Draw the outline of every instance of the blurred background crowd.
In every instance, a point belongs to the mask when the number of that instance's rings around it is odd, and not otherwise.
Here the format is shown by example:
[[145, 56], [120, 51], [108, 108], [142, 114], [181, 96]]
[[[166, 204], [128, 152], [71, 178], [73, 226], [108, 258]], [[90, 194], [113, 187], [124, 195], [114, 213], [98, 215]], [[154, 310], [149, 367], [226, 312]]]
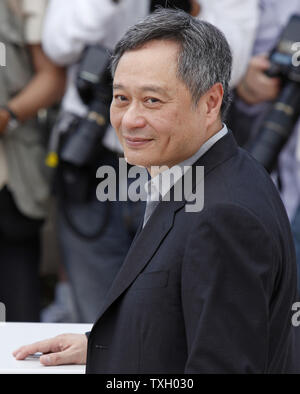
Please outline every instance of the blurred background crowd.
[[109, 105], [111, 98], [110, 76], [107, 68], [111, 51], [127, 29], [159, 6], [180, 8], [196, 17], [214, 24], [224, 33], [232, 49], [233, 65], [231, 85], [232, 103], [226, 122], [233, 132], [239, 144], [250, 151], [265, 167], [273, 179], [281, 195], [290, 219], [300, 268], [300, 121], [300, 0], [281, 1], [277, 0], [160, 0], [0, 0], [0, 41], [5, 47], [5, 66], [0, 66], [0, 301], [6, 305], [7, 321], [20, 322], [68, 322], [91, 323], [95, 321], [105, 296], [125, 257], [144, 212], [143, 202], [98, 202], [96, 196], [96, 188], [99, 181], [96, 177], [97, 168], [104, 165], [114, 166], [117, 175], [122, 149], [109, 122]]

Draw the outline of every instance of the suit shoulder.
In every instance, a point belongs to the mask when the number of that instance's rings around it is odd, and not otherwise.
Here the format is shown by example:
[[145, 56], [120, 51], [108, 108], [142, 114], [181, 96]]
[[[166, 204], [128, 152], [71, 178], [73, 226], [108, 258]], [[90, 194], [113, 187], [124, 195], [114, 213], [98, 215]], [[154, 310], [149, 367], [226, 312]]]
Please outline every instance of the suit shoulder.
[[258, 244], [263, 240], [271, 246], [275, 254], [279, 256], [281, 254], [278, 247], [278, 243], [276, 240], [278, 231], [269, 227], [269, 222], [264, 220], [256, 212], [251, 210], [248, 206], [233, 202], [220, 202], [206, 207], [200, 212], [190, 215], [189, 224], [189, 233], [191, 237], [200, 232], [207, 231], [214, 235], [219, 234], [220, 237], [227, 238], [231, 236], [237, 238], [241, 237], [249, 240], [257, 237]]

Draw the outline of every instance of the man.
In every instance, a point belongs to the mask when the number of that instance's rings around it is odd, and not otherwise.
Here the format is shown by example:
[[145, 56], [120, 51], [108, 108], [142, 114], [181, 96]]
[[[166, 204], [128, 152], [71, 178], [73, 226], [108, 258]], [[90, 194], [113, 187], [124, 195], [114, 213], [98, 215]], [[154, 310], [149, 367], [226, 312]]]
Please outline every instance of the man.
[[[160, 203], [149, 198], [143, 224], [109, 292], [97, 322], [89, 335], [87, 357], [87, 373], [265, 373], [293, 371], [293, 342], [290, 314], [296, 291], [295, 261], [294, 250], [287, 216], [273, 184], [263, 169], [243, 151], [238, 148], [232, 135], [221, 122], [228, 105], [228, 87], [231, 71], [231, 53], [224, 36], [212, 25], [195, 19], [179, 11], [161, 10], [131, 28], [117, 46], [112, 67], [114, 78], [114, 96], [111, 108], [111, 121], [117, 132], [129, 163], [146, 167], [153, 177], [152, 184], [156, 184], [161, 175], [156, 173], [159, 166], [175, 167], [192, 166], [185, 175], [198, 166], [205, 167], [205, 187], [204, 210], [197, 212], [187, 212], [187, 201], [173, 198], [176, 187], [163, 191]], [[23, 359], [29, 354], [37, 352], [52, 353], [42, 357], [41, 362], [46, 365], [86, 362], [87, 339], [83, 335], [75, 336], [67, 335], [18, 349], [14, 354], [17, 359]], [[197, 190], [203, 179], [195, 176], [193, 180], [193, 191]]]
[[[43, 38], [43, 47], [49, 57], [56, 63], [68, 67], [68, 83], [61, 110], [83, 118], [87, 117], [88, 109], [81, 100], [76, 87], [76, 77], [78, 70], [78, 59], [82, 56], [86, 46], [92, 43], [98, 43], [112, 50], [127, 29], [155, 8], [159, 4], [166, 7], [182, 7], [205, 20], [212, 21], [223, 31], [231, 45], [234, 56], [231, 86], [235, 86], [245, 71], [250, 54], [256, 23], [257, 0], [249, 0], [243, 4], [238, 0], [224, 0], [216, 7], [214, 2], [201, 1], [201, 12], [197, 1], [151, 1], [151, 8], [149, 0], [123, 0], [116, 2], [109, 0], [75, 0], [70, 3], [57, 0], [51, 0], [47, 13]], [[70, 283], [77, 316], [75, 321], [88, 323], [96, 320], [107, 293], [124, 260], [137, 229], [137, 224], [144, 213], [144, 204], [120, 201], [101, 203], [96, 199], [96, 193], [92, 191], [90, 200], [79, 203], [65, 198], [66, 185], [57, 190], [58, 212], [57, 230], [62, 256], [62, 261]], [[96, 189], [96, 180], [94, 176], [98, 167], [108, 164], [118, 169], [118, 157], [123, 154], [123, 150], [112, 127], [108, 128], [99, 151], [90, 167], [91, 181], [91, 190]], [[60, 168], [57, 173], [59, 177], [64, 179]], [[57, 288], [57, 293], [62, 288], [61, 283]], [[110, 234], [114, 234], [113, 242]], [[84, 237], [81, 233], [89, 235]], [[244, 37], [248, 37], [246, 43]]]

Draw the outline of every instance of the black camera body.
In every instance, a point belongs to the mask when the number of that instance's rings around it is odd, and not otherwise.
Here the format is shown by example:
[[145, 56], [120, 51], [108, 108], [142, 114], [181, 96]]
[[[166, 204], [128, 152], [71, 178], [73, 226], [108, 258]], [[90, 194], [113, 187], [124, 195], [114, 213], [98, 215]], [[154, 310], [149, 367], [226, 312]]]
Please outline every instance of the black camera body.
[[95, 232], [88, 233], [74, 220], [72, 208], [73, 204], [85, 204], [95, 198], [96, 179], [95, 175], [101, 155], [105, 152], [102, 141], [110, 122], [109, 114], [112, 97], [112, 80], [110, 68], [111, 54], [107, 49], [99, 45], [93, 45], [86, 48], [79, 63], [76, 81], [76, 87], [82, 101], [88, 108], [87, 116], [83, 118], [71, 112], [62, 111], [55, 124], [50, 137], [49, 150], [46, 160], [46, 165], [54, 170], [54, 190], [57, 195], [61, 210], [65, 220], [74, 233], [86, 240], [98, 239], [104, 230], [108, 222], [110, 213], [109, 204], [107, 204], [104, 217], [99, 218], [99, 225]]
[[107, 49], [99, 45], [87, 47], [83, 55], [78, 71], [76, 84], [78, 92], [83, 102], [88, 108], [88, 113], [86, 117], [80, 121], [76, 129], [70, 132], [63, 145], [60, 154], [60, 160], [67, 163], [80, 167], [85, 166], [93, 158], [93, 154], [101, 143], [109, 123], [109, 110], [112, 97], [112, 80], [110, 70], [110, 63], [111, 55]]
[[59, 194], [66, 200], [77, 202], [85, 202], [90, 199], [92, 187], [95, 181], [95, 177], [94, 168], [103, 147], [102, 140], [110, 123], [110, 106], [112, 98], [112, 81], [110, 69], [111, 54], [107, 49], [99, 45], [93, 45], [86, 48], [80, 62], [77, 74], [76, 84], [77, 90], [83, 103], [87, 106], [88, 112], [86, 117], [82, 118], [70, 113], [62, 112], [54, 128], [50, 145], [50, 152], [48, 156], [48, 166], [53, 167], [57, 167], [56, 176], [56, 187]]
[[279, 96], [273, 104], [254, 141], [250, 141], [248, 148], [253, 157], [259, 161], [264, 166], [268, 172], [272, 172], [276, 166], [278, 156], [288, 140], [300, 115], [300, 62], [296, 59], [300, 54], [297, 50], [300, 39], [300, 15], [293, 15], [282, 33], [275, 47], [271, 52], [269, 58], [271, 62], [271, 68], [265, 73], [270, 77], [280, 77], [282, 84], [282, 88]]
[[296, 54], [295, 43], [300, 42], [300, 15], [293, 15], [290, 19], [286, 27], [283, 31], [275, 47], [271, 52], [269, 56], [271, 63], [271, 68], [266, 72], [270, 77], [274, 77], [278, 76], [284, 79], [291, 81], [300, 82], [300, 67], [296, 65], [293, 65], [295, 58], [294, 60]]

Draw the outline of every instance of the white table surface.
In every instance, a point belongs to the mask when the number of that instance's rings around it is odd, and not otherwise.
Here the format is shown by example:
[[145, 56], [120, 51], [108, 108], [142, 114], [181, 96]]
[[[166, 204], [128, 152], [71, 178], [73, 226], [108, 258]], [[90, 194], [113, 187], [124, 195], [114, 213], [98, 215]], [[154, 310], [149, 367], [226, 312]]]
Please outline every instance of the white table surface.
[[50, 338], [65, 333], [84, 333], [91, 330], [92, 324], [55, 324], [33, 323], [0, 323], [0, 374], [85, 374], [85, 366], [70, 365], [55, 367], [46, 367], [41, 364], [38, 359], [34, 360], [30, 360], [18, 361], [12, 356], [12, 352], [21, 346], [33, 343], [41, 340]]

